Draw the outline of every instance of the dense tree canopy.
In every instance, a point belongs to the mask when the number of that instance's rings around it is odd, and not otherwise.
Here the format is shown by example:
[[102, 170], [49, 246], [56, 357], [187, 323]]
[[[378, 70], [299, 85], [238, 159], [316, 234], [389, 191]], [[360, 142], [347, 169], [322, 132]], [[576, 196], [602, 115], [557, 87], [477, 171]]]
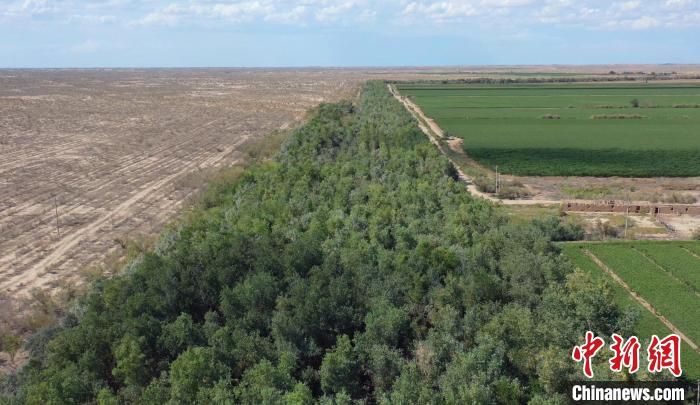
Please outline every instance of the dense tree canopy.
[[358, 103], [323, 104], [306, 125], [295, 132], [274, 161], [254, 165], [235, 183], [217, 187], [187, 220], [163, 234], [155, 250], [139, 257], [118, 277], [98, 282], [46, 340], [32, 345], [32, 360], [13, 381], [5, 382], [5, 400], [20, 403], [137, 403], [141, 404], [232, 403], [350, 403], [357, 400], [386, 403], [558, 403], [563, 384], [574, 370], [568, 353], [587, 328], [603, 334], [622, 330], [624, 318], [609, 302], [608, 291], [572, 269], [550, 240], [569, 233], [553, 224], [513, 225], [489, 203], [470, 197], [464, 186], [450, 176], [455, 171], [425, 138], [409, 114], [391, 97], [383, 83], [367, 83]]

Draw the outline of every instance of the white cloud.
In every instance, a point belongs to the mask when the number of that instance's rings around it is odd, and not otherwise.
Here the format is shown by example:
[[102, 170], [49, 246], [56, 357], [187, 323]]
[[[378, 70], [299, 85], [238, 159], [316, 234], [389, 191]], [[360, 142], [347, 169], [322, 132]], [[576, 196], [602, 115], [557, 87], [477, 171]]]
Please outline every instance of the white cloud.
[[[563, 26], [570, 26], [592, 30], [598, 29], [611, 30], [645, 30], [660, 27], [676, 28], [693, 26], [700, 27], [700, 12], [697, 8], [698, 0], [671, 0], [652, 2], [647, 2], [639, 0], [631, 0], [609, 3], [603, 1], [593, 0], [575, 2], [568, 0], [548, 0], [534, 13], [534, 17], [541, 23]], [[681, 2], [686, 9], [683, 13], [677, 11], [677, 7], [681, 7]], [[669, 6], [670, 2], [674, 4], [673, 11]], [[696, 11], [692, 11], [694, 6]]]
[[665, 6], [669, 8], [680, 9], [688, 8], [693, 6], [697, 6], [697, 1], [695, 0], [666, 0], [664, 4], [665, 4]]
[[365, 23], [374, 21], [377, 19], [378, 13], [376, 10], [367, 9], [363, 9], [357, 17], [357, 21], [361, 22], [365, 22]]
[[637, 18], [632, 19], [628, 19], [612, 20], [608, 21], [605, 28], [610, 29], [642, 30], [645, 30], [658, 27], [662, 24], [660, 21], [652, 17], [646, 16], [642, 16]]
[[324, 26], [355, 24], [359, 27], [382, 24], [397, 27], [432, 31], [449, 27], [454, 31], [465, 30], [463, 23], [468, 22], [471, 29], [505, 27], [514, 32], [546, 26], [574, 27], [579, 29], [640, 30], [658, 27], [700, 27], [700, 0], [567, 0], [0, 0], [0, 16], [3, 20], [24, 19], [67, 21], [74, 24], [116, 24], [149, 26], [202, 25], [212, 24], [231, 25], [247, 23], [268, 24], [292, 24], [305, 27], [320, 24]]
[[481, 3], [484, 6], [488, 6], [506, 8], [527, 6], [535, 3], [535, 0], [482, 0]]
[[355, 2], [351, 1], [343, 1], [338, 3], [325, 6], [319, 9], [315, 14], [316, 19], [321, 22], [326, 23], [334, 22], [338, 20], [342, 15], [347, 13], [351, 10], [356, 7]]
[[22, 0], [6, 3], [4, 6], [0, 4], [0, 15], [3, 15], [7, 17], [29, 17], [49, 14], [56, 13], [62, 10], [65, 5], [65, 1], [35, 0]]
[[187, 4], [177, 3], [173, 3], [156, 11], [147, 14], [144, 18], [137, 20], [136, 24], [143, 25], [174, 25], [180, 23], [192, 23], [202, 19], [215, 19], [224, 20], [230, 22], [237, 22], [248, 21], [257, 17], [271, 16], [275, 15], [275, 9], [271, 2], [267, 1], [246, 1], [242, 2], [228, 3], [219, 2], [215, 3], [197, 2], [188, 2]]
[[643, 16], [625, 23], [629, 28], [637, 30], [642, 30], [657, 27], [661, 25], [659, 21], [652, 17], [647, 16]]
[[204, 7], [200, 10], [204, 15], [208, 14], [212, 17], [217, 18], [221, 18], [233, 20], [243, 20], [255, 16], [263, 16], [274, 12], [274, 7], [269, 4], [264, 4], [258, 1], [254, 1], [250, 2], [246, 2], [230, 4], [221, 3], [213, 5], [211, 8]]
[[307, 7], [302, 5], [303, 6], [297, 6], [290, 10], [281, 12], [274, 12], [265, 16], [264, 20], [276, 23], [281, 23], [290, 24], [295, 23], [302, 22], [304, 18], [307, 14]]
[[177, 15], [173, 14], [163, 11], [157, 11], [148, 14], [142, 18], [137, 20], [133, 22], [133, 25], [153, 26], [155, 25], [172, 26], [176, 25], [179, 21], [179, 17]]
[[112, 15], [71, 15], [69, 18], [70, 22], [74, 23], [83, 24], [100, 24], [113, 23], [118, 20], [116, 16]]
[[403, 14], [419, 18], [423, 17], [434, 21], [443, 22], [447, 20], [473, 16], [480, 14], [479, 8], [470, 2], [454, 2], [444, 1], [434, 3], [414, 2], [407, 5], [403, 10]]
[[83, 42], [72, 46], [69, 50], [73, 53], [93, 53], [97, 51], [101, 48], [101, 44], [97, 41], [91, 40], [87, 40]]
[[619, 8], [623, 11], [629, 11], [636, 10], [640, 5], [640, 1], [636, 0], [634, 1], [629, 1], [622, 3], [619, 4]]
[[453, 0], [449, 1], [442, 1], [432, 2], [428, 1], [412, 2], [406, 5], [403, 9], [402, 14], [413, 16], [417, 18], [421, 17], [443, 22], [449, 20], [459, 19], [476, 16], [508, 13], [510, 9], [523, 8], [535, 4], [536, 0]]

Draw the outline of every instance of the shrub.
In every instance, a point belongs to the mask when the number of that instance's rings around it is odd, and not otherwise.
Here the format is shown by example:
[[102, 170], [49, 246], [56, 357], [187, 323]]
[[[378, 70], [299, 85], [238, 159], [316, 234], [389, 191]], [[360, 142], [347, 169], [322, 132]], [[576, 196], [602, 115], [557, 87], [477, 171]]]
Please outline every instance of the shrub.
[[683, 204], [693, 204], [697, 202], [697, 198], [690, 194], [674, 193], [669, 196], [664, 196], [662, 200], [664, 203]]
[[519, 186], [515, 184], [506, 183], [500, 187], [497, 196], [502, 199], [521, 199], [529, 197], [531, 195], [529, 191], [523, 186]]
[[552, 241], [574, 241], [583, 240], [585, 235], [583, 228], [578, 224], [567, 222], [562, 218], [556, 217], [550, 217], [546, 219], [534, 219], [532, 223], [544, 233], [549, 236]]
[[565, 196], [577, 199], [601, 199], [613, 193], [608, 187], [581, 187], [563, 186], [561, 190]]
[[495, 178], [483, 175], [473, 177], [472, 181], [479, 191], [492, 194], [496, 194], [497, 197], [503, 199], [520, 199], [529, 197], [531, 194], [521, 182], [517, 181], [503, 181], [500, 186], [500, 188], [497, 193], [496, 186], [496, 182]]
[[615, 238], [619, 237], [621, 233], [620, 229], [612, 224], [608, 221], [601, 221], [600, 219], [596, 221], [594, 231], [600, 239]]
[[0, 337], [2, 341], [0, 346], [0, 350], [7, 352], [9, 355], [11, 364], [14, 364], [15, 357], [21, 347], [23, 342], [21, 337], [15, 334], [11, 333], [7, 333]]
[[479, 191], [487, 193], [496, 193], [496, 183], [495, 179], [484, 175], [472, 177], [472, 181]]
[[590, 118], [594, 120], [617, 119], [644, 119], [649, 117], [637, 114], [600, 114], [598, 115], [592, 115]]

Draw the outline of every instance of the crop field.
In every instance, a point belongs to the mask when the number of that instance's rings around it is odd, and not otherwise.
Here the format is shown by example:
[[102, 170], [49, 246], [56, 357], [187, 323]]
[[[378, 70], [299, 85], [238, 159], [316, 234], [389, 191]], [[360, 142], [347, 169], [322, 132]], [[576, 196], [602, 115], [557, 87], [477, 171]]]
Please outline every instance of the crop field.
[[157, 232], [204, 181], [204, 173], [218, 166], [230, 165], [241, 158], [240, 148], [247, 141], [291, 125], [318, 103], [351, 96], [358, 90], [360, 72], [309, 70], [206, 70], [12, 70], [0, 71], [0, 288], [3, 292], [20, 293], [35, 287], [51, 288], [57, 282], [73, 283], [78, 279], [78, 270], [121, 248], [117, 242]]
[[411, 98], [450, 135], [463, 139], [466, 153], [480, 163], [508, 174], [527, 176], [560, 176], [687, 177], [700, 175], [700, 86], [692, 84], [557, 84], [527, 85], [441, 85], [407, 84], [398, 86], [401, 93]]
[[[561, 245], [563, 250], [576, 266], [592, 275], [595, 279], [607, 279], [613, 289], [618, 305], [623, 308], [630, 307], [638, 309], [640, 315], [634, 330], [642, 340], [647, 339], [653, 334], [664, 336], [671, 333], [668, 327], [648, 310], [638, 303], [622, 286], [607, 275], [585, 252], [590, 252], [627, 284], [631, 290], [640, 296], [651, 305], [653, 309], [668, 320], [697, 345], [700, 340], [700, 325], [697, 321], [700, 317], [700, 297], [694, 281], [700, 272], [700, 258], [689, 252], [700, 247], [700, 243], [694, 242], [619, 242], [615, 243], [578, 243]], [[684, 341], [683, 346], [683, 365], [688, 376], [700, 377], [700, 354]]]
[[689, 250], [682, 245], [642, 244], [634, 248], [650, 259], [660, 267], [667, 271], [676, 278], [689, 286], [696, 292], [700, 292], [700, 259], [692, 254]]

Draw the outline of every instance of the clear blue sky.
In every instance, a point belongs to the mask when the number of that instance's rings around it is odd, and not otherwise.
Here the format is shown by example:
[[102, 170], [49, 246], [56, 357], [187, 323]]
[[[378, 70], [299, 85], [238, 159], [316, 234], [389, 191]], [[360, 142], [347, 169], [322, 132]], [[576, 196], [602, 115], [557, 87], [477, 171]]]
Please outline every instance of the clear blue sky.
[[700, 0], [619, 1], [579, 0], [315, 0], [282, 1], [276, 0], [0, 0], [0, 67], [128, 67], [243, 66], [381, 66], [416, 65], [656, 63], [700, 63]]

